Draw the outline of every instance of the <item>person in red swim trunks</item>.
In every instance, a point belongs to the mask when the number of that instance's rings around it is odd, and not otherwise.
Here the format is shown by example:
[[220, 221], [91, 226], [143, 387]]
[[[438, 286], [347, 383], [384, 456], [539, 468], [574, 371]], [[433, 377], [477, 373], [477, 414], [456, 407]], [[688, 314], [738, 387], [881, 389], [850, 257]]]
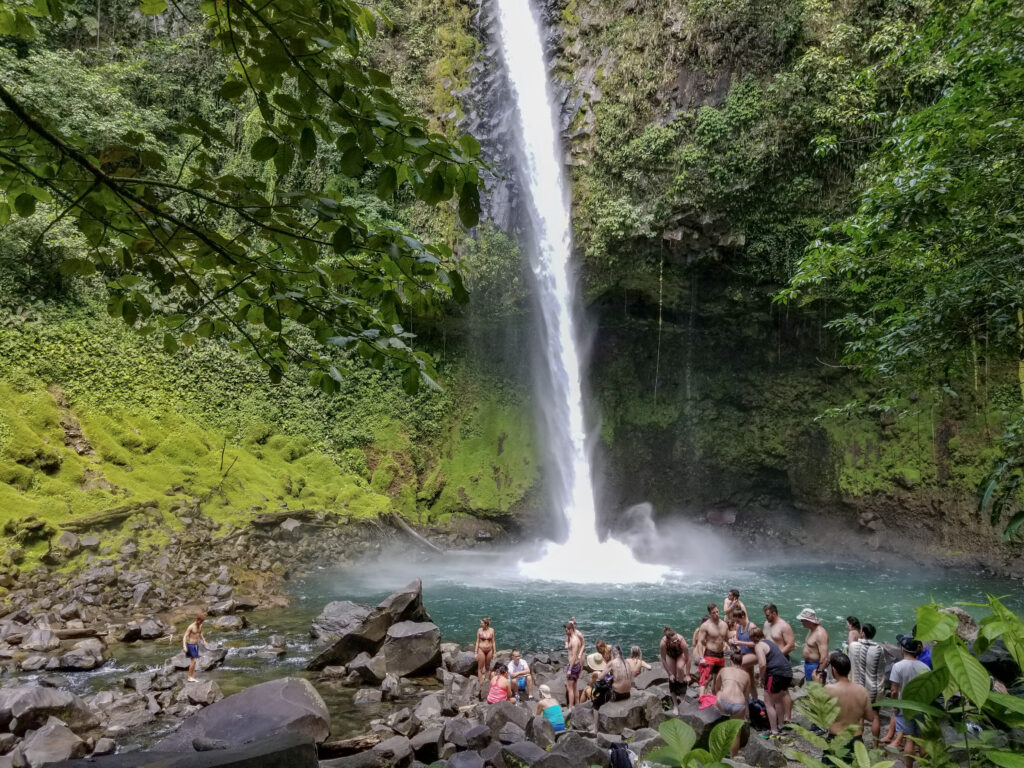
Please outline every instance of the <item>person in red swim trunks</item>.
[[707, 605], [708, 615], [697, 631], [695, 638], [694, 652], [696, 657], [700, 659], [699, 666], [700, 670], [699, 695], [705, 695], [709, 689], [709, 685], [713, 687], [717, 674], [725, 665], [724, 651], [728, 640], [728, 625], [721, 619], [718, 606], [712, 602]]

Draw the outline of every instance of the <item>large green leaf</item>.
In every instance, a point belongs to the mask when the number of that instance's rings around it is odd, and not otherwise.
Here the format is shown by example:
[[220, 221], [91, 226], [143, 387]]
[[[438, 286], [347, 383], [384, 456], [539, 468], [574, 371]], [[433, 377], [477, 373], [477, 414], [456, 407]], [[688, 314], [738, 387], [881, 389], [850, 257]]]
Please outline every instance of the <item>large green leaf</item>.
[[962, 693], [976, 705], [980, 707], [984, 705], [989, 695], [990, 689], [990, 679], [988, 673], [978, 660], [973, 656], [961, 644], [956, 644], [942, 655], [950, 676], [951, 682], [956, 684]]
[[743, 720], [731, 719], [716, 725], [712, 730], [709, 739], [709, 750], [714, 760], [720, 760], [729, 756], [731, 746], [744, 724]]
[[951, 678], [947, 667], [938, 669], [923, 673], [914, 678], [906, 684], [901, 694], [903, 701], [909, 700], [929, 705], [943, 693]]
[[985, 753], [987, 758], [993, 763], [1001, 768], [1024, 768], [1024, 754], [1000, 750], [993, 750]]
[[956, 631], [959, 622], [954, 615], [946, 613], [940, 613], [938, 607], [934, 605], [922, 605], [917, 610], [917, 629], [916, 638], [923, 641], [939, 641], [949, 639]]

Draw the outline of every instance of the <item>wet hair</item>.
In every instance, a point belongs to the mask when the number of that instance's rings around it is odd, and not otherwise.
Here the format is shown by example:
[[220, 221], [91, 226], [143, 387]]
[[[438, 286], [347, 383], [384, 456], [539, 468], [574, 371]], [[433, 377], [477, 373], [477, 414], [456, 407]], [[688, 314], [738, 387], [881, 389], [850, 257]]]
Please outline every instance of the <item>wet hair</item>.
[[489, 626], [490, 624], [490, 617], [485, 617], [481, 618], [481, 623], [485, 625], [485, 626]]
[[574, 629], [576, 628], [576, 624], [574, 619], [570, 619], [563, 627], [567, 630]]
[[751, 641], [758, 642], [764, 638], [764, 634], [762, 630], [755, 624], [750, 630], [749, 634]]
[[829, 655], [829, 663], [836, 674], [844, 677], [848, 676], [851, 670], [851, 662], [848, 656], [840, 651], [836, 651]]
[[731, 661], [734, 666], [742, 666], [743, 652], [739, 650], [734, 650], [729, 657]]
[[718, 608], [717, 604], [713, 603], [708, 603], [707, 606], [708, 615], [710, 615], [713, 610]]
[[773, 612], [778, 614], [778, 610], [776, 605], [772, 603], [768, 603], [763, 606], [763, 612]]
[[678, 633], [670, 627], [665, 625], [663, 633], [665, 637], [670, 637]]
[[870, 640], [874, 638], [876, 633], [876, 629], [872, 623], [864, 623], [861, 628], [865, 638]]
[[642, 649], [638, 646], [635, 645], [631, 647], [630, 654], [632, 658], [638, 659], [642, 659]]
[[862, 630], [861, 624], [858, 618], [853, 616], [848, 616], [846, 619], [847, 623], [855, 630]]
[[616, 644], [616, 645], [611, 646], [610, 650], [613, 658], [616, 657], [620, 659], [622, 658], [622, 651], [620, 645]]
[[735, 589], [730, 589], [728, 593], [729, 596], [735, 598], [733, 599], [738, 599], [740, 595], [740, 594], [739, 590]]
[[597, 651], [604, 655], [606, 651], [609, 651], [610, 649], [607, 643], [603, 640], [598, 640], [595, 647]]

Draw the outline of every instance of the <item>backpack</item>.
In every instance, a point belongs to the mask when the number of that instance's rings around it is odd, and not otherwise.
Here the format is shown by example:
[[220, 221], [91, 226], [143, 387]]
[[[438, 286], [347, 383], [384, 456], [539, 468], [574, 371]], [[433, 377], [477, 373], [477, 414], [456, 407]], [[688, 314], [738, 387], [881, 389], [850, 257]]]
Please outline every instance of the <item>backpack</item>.
[[610, 699], [612, 690], [612, 682], [605, 678], [601, 678], [593, 683], [592, 690], [592, 699], [594, 707], [598, 708]]
[[609, 768], [634, 768], [634, 757], [626, 744], [622, 742], [611, 743], [609, 753], [610, 761]]
[[758, 729], [765, 729], [770, 727], [770, 722], [768, 718], [764, 702], [758, 699], [751, 699], [748, 704], [749, 719], [752, 726]]

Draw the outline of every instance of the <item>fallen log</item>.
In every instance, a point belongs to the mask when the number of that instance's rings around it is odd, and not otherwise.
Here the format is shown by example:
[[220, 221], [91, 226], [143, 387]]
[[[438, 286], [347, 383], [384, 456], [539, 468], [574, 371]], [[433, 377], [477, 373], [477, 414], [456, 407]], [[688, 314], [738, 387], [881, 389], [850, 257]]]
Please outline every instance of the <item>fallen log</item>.
[[419, 543], [431, 550], [437, 553], [443, 554], [443, 550], [439, 547], [431, 542], [422, 535], [416, 531], [398, 514], [387, 514], [382, 517], [405, 533]]
[[369, 733], [347, 739], [325, 742], [318, 747], [318, 755], [321, 760], [347, 756], [366, 751], [380, 743], [382, 739], [381, 735], [376, 733]]
[[74, 532], [79, 532], [93, 528], [110, 526], [138, 513], [151, 513], [157, 511], [158, 505], [156, 501], [148, 501], [118, 507], [62, 523], [61, 528]]

